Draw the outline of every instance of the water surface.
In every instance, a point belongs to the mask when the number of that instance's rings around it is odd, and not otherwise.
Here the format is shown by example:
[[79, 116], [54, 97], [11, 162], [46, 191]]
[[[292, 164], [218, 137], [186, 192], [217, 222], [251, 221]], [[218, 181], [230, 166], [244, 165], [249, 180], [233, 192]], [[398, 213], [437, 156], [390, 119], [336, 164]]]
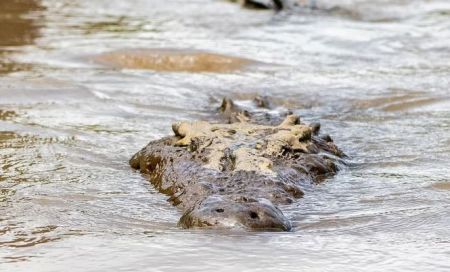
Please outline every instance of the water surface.
[[[450, 45], [450, 3], [444, 0], [382, 1], [355, 0], [318, 2], [319, 9], [276, 13], [245, 10], [225, 1], [79, 0], [2, 0], [0, 6], [0, 271], [119, 271], [350, 271], [442, 271], [450, 269]], [[284, 210], [296, 227], [290, 233], [251, 233], [240, 231], [181, 230], [176, 224], [181, 214], [138, 173], [130, 169], [126, 160], [148, 142], [170, 133], [170, 123], [182, 119], [190, 120], [206, 118], [224, 96], [248, 97], [256, 93], [270, 96], [301, 115], [305, 122], [320, 121], [323, 128], [351, 158], [351, 165], [335, 176], [316, 186], [305, 188], [305, 197]], [[92, 56], [135, 49], [173, 49], [185, 52], [201, 51], [255, 61], [265, 64], [224, 71], [167, 71], [114, 67], [95, 63]]]

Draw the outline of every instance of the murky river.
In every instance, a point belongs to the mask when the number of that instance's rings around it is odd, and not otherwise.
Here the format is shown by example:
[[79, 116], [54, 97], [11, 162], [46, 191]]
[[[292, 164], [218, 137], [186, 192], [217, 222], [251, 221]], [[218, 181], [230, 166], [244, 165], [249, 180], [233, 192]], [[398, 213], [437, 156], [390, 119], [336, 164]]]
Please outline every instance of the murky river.
[[[276, 13], [241, 9], [238, 5], [218, 0], [77, 0], [0, 0], [0, 271], [400, 271], [450, 271], [450, 2], [446, 0], [367, 0], [317, 1], [319, 9]], [[206, 118], [224, 96], [239, 96], [257, 93], [274, 97], [293, 109], [306, 121], [319, 121], [351, 159], [351, 164], [332, 178], [305, 190], [305, 197], [283, 211], [295, 224], [294, 232], [278, 233], [233, 231], [183, 230], [176, 226], [181, 212], [166, 201], [167, 197], [157, 192], [147, 180], [128, 166], [127, 159], [149, 141], [171, 133], [170, 124], [176, 120]], [[203, 69], [175, 69], [173, 65], [159, 66], [158, 56], [170, 49], [180, 52], [207, 52], [235, 58], [228, 70], [219, 65]], [[129, 49], [146, 51], [150, 59], [143, 64], [133, 58], [106, 65], [95, 60], [109, 52], [125, 55]], [[240, 67], [241, 62], [251, 60], [261, 64]]]

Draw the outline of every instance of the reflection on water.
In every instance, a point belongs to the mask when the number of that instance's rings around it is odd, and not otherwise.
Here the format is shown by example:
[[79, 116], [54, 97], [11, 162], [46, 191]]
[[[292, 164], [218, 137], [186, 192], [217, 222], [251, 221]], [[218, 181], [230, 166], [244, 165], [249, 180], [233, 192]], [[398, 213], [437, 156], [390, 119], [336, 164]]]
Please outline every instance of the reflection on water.
[[15, 116], [17, 114], [13, 111], [9, 110], [1, 110], [0, 108], [0, 120], [8, 120]]
[[42, 6], [40, 5], [40, 1], [32, 0], [8, 0], [0, 2], [0, 8], [1, 12], [0, 19], [0, 23], [2, 26], [0, 32], [0, 47], [11, 46], [19, 46], [33, 43], [35, 39], [39, 36], [39, 32], [34, 20], [30, 13], [37, 11], [42, 10]]
[[29, 68], [29, 65], [21, 63], [16, 63], [9, 59], [9, 55], [15, 53], [16, 49], [13, 47], [32, 44], [39, 35], [39, 28], [36, 23], [33, 13], [43, 9], [39, 1], [33, 0], [5, 0], [0, 2], [0, 74], [13, 71], [17, 71]]
[[[12, 228], [8, 227], [7, 229], [0, 230], [0, 233], [3, 232], [2, 241], [0, 241], [0, 247], [5, 246], [15, 248], [28, 247], [37, 245], [43, 243], [45, 243], [56, 240], [58, 238], [48, 238], [45, 234], [54, 230], [57, 226], [50, 226], [40, 227], [30, 230], [30, 233], [25, 233], [21, 231], [14, 233], [14, 231], [14, 225]], [[13, 236], [14, 238], [10, 240], [7, 240], [7, 234], [11, 235], [11, 232], [15, 234]], [[31, 237], [29, 236], [34, 235]]]
[[144, 50], [142, 49], [135, 49], [133, 50], [124, 50], [102, 54], [94, 58], [96, 62], [107, 65], [119, 68], [140, 69], [145, 69], [163, 72], [190, 72], [194, 73], [209, 72], [218, 72], [225, 73], [244, 68], [244, 67], [256, 62], [246, 59], [216, 54], [206, 52], [196, 51], [161, 49]]
[[106, 33], [110, 32], [123, 33], [130, 33], [143, 31], [147, 31], [151, 30], [145, 26], [147, 25], [143, 22], [138, 20], [133, 20], [133, 17], [125, 16], [117, 16], [119, 17], [111, 16], [109, 19], [106, 15], [101, 21], [97, 22], [89, 22], [83, 25], [76, 27], [85, 31], [85, 34], [88, 35], [98, 33]]
[[440, 183], [436, 183], [432, 185], [432, 188], [442, 190], [450, 190], [450, 182], [438, 182]]
[[361, 100], [356, 102], [355, 106], [367, 109], [380, 109], [389, 112], [412, 110], [419, 110], [427, 106], [432, 106], [437, 104], [444, 103], [449, 101], [449, 96], [440, 96], [430, 97], [430, 94], [426, 92], [420, 92], [412, 90], [396, 90], [392, 95], [384, 96], [380, 98], [368, 99]]
[[[304, 9], [281, 13], [250, 11], [225, 1], [135, 0], [62, 1], [2, 0], [0, 7], [0, 271], [64, 271], [84, 271], [94, 268], [103, 271], [133, 270], [192, 271], [268, 271], [358, 271], [363, 267], [368, 271], [448, 270], [450, 226], [449, 170], [450, 152], [450, 16], [450, 4], [444, 0], [317, 1], [318, 10]], [[324, 129], [351, 158], [349, 167], [324, 183], [304, 187], [306, 195], [296, 203], [282, 208], [296, 226], [292, 233], [253, 233], [234, 231], [181, 230], [176, 225], [180, 213], [139, 174], [130, 169], [127, 160], [147, 142], [170, 133], [170, 123], [182, 119], [207, 119], [225, 95], [247, 100], [257, 94], [272, 96], [275, 105], [293, 109], [306, 122], [320, 121]], [[241, 69], [243, 60], [226, 55], [264, 63], [264, 68]], [[92, 56], [107, 56], [107, 65], [92, 64]], [[161, 57], [170, 48], [170, 53], [185, 52], [174, 59]], [[216, 73], [196, 73], [200, 71], [222, 70], [225, 62], [233, 67]], [[210, 52], [205, 58], [192, 57], [193, 52]]]

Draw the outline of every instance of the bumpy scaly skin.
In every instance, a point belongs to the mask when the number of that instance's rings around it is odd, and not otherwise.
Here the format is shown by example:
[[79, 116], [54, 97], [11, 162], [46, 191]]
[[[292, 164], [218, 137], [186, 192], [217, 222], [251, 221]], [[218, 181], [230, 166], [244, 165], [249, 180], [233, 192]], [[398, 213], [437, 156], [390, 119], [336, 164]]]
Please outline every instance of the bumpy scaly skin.
[[[148, 175], [151, 181], [159, 191], [170, 196], [170, 201], [184, 212], [178, 224], [184, 228], [212, 226], [217, 227], [231, 227], [242, 226], [250, 229], [269, 230], [291, 230], [291, 224], [276, 205], [292, 203], [296, 199], [303, 196], [300, 184], [316, 182], [337, 171], [336, 162], [344, 155], [334, 144], [329, 136], [319, 136], [319, 124], [308, 125], [302, 124], [298, 116], [288, 114], [279, 125], [270, 125], [278, 118], [262, 114], [253, 114], [236, 107], [231, 100], [224, 100], [221, 109], [223, 120], [227, 123], [210, 123], [202, 121], [176, 123], [172, 126], [175, 135], [151, 142], [134, 156], [130, 161], [131, 166]], [[263, 107], [268, 106], [268, 102], [258, 98], [254, 103]]]

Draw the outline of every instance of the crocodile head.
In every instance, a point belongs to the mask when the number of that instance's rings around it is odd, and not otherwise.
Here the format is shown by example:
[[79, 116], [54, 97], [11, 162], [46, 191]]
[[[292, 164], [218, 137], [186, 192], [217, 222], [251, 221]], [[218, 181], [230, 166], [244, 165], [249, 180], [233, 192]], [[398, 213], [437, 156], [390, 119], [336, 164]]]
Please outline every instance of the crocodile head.
[[179, 225], [186, 228], [197, 227], [207, 227], [207, 226], [223, 228], [230, 228], [243, 227], [252, 230], [259, 230], [288, 231], [292, 228], [290, 222], [277, 207], [274, 206], [269, 200], [261, 198], [257, 199], [249, 199], [244, 197], [245, 201], [237, 201], [217, 195], [211, 195], [192, 209], [186, 212], [179, 221]]

